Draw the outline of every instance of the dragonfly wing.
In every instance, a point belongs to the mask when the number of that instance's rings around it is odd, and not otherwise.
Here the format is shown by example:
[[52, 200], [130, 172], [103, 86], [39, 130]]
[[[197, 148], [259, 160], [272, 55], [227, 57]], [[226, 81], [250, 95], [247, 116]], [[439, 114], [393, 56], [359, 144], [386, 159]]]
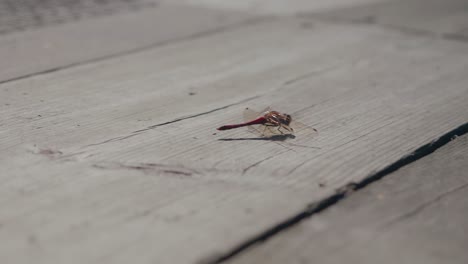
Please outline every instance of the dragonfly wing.
[[[243, 116], [244, 122], [248, 122], [256, 119], [262, 115], [261, 113], [249, 108], [246, 108], [243, 113]], [[261, 125], [256, 125], [254, 126], [248, 126], [248, 128], [249, 132], [250, 132], [257, 135], [258, 136], [263, 136], [262, 132], [263, 126]]]
[[[285, 128], [279, 128], [275, 126], [255, 125], [253, 126], [249, 126], [249, 131], [257, 135], [265, 137], [272, 137], [292, 133]], [[306, 137], [310, 138], [318, 135], [318, 131], [314, 128], [293, 120], [290, 124], [290, 126], [294, 131], [293, 133], [297, 136], [302, 137]], [[252, 109], [248, 108], [244, 109], [244, 123], [255, 119], [263, 115], [266, 111], [271, 111], [271, 107], [267, 107], [267, 108], [260, 112], [258, 112]]]
[[254, 120], [261, 116], [263, 116], [266, 112], [271, 111], [271, 107], [268, 107], [263, 110], [259, 112], [254, 110], [250, 108], [245, 108], [243, 113], [244, 121], [244, 122], [248, 122], [252, 120]]
[[299, 137], [307, 137], [309, 138], [314, 137], [318, 135], [318, 131], [314, 128], [293, 120], [292, 122], [291, 120], [290, 127], [294, 130], [294, 134]]
[[[277, 130], [277, 127], [271, 127], [263, 125], [254, 125], [248, 127], [249, 131], [259, 136], [265, 137], [269, 137], [276, 136], [281, 134], [281, 132]], [[244, 116], [244, 122], [248, 122], [252, 120], [254, 120], [261, 116], [263, 116], [265, 112], [270, 111], [270, 107], [269, 107], [264, 110], [260, 112], [258, 112], [252, 109], [248, 108], [245, 109], [243, 114]]]
[[260, 112], [258, 112], [250, 108], [245, 108], [244, 113], [243, 111], [243, 116], [244, 122], [248, 122], [256, 119], [261, 116], [262, 116], [262, 113]]

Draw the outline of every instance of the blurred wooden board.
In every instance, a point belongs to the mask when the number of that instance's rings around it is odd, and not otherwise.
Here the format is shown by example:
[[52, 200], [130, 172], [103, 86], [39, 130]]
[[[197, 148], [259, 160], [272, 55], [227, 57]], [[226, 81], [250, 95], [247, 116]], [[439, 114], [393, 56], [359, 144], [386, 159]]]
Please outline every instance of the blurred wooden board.
[[51, 26], [57, 24], [62, 24], [86, 19], [120, 14], [153, 7], [157, 5], [157, 0], [115, 0], [111, 1], [101, 0], [80, 0], [68, 1], [46, 0], [39, 1], [35, 0], [0, 0], [0, 35], [17, 31], [23, 31]]
[[468, 259], [467, 247], [468, 243], [468, 179], [467, 175], [468, 165], [468, 135], [456, 139], [435, 152], [387, 176], [383, 179], [355, 193], [330, 209], [303, 222], [230, 261], [227, 263], [416, 263], [466, 263]]
[[160, 0], [160, 2], [167, 3], [177, 3], [186, 5], [197, 6], [222, 10], [235, 10], [253, 14], [261, 14], [290, 15], [300, 12], [322, 12], [335, 9], [353, 6], [391, 1], [393, 0], [312, 0], [242, 0], [230, 1], [208, 0]]
[[405, 31], [410, 34], [421, 34], [441, 37], [449, 39], [468, 42], [468, 0], [395, 0], [393, 1], [379, 2], [333, 9], [328, 12], [309, 12], [314, 17], [319, 17], [341, 21], [345, 23], [368, 24], [378, 24], [385, 27]]
[[[38, 263], [129, 263], [190, 263], [229, 249], [302, 210], [312, 203], [328, 197], [339, 187], [362, 180], [468, 121], [467, 88], [468, 47], [465, 43], [405, 34], [376, 26], [343, 25], [302, 19], [268, 18], [212, 34], [76, 67], [1, 84], [0, 110], [3, 118], [0, 122], [0, 166], [9, 173], [0, 174], [1, 236], [0, 256], [8, 262], [27, 263], [33, 259]], [[213, 134], [217, 125], [239, 121], [244, 107], [260, 109], [268, 105], [291, 114], [302, 122], [319, 129], [320, 136], [312, 138], [298, 136], [285, 144], [257, 139], [244, 130]]]
[[59, 70], [68, 67], [150, 48], [155, 46], [212, 33], [216, 31], [248, 20], [249, 16], [230, 11], [215, 11], [208, 9], [184, 6], [164, 5], [157, 6], [113, 15], [86, 19], [8, 34], [0, 35], [0, 83], [36, 74]]

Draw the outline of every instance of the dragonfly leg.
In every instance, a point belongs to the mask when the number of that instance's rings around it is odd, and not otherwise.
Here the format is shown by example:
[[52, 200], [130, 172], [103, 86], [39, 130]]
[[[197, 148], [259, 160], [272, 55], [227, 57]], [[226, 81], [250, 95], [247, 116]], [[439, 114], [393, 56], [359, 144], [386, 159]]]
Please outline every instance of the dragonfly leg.
[[271, 126], [268, 126], [268, 129], [271, 134], [275, 134], [274, 133], [271, 129]]
[[[274, 134], [271, 129], [271, 127], [274, 125], [270, 124], [268, 124], [268, 123], [264, 125], [263, 135], [265, 136], [269, 136], [270, 134]], [[267, 129], [269, 133], [264, 133], [267, 132]]]
[[291, 127], [287, 126], [282, 126], [282, 128], [286, 130], [290, 133], [294, 133], [294, 131]]
[[278, 125], [277, 129], [283, 136], [284, 132], [280, 129], [283, 127], [279, 126]]
[[265, 133], [268, 129], [268, 131], [270, 134], [274, 134], [274, 133], [271, 129], [271, 127], [276, 126], [276, 125], [270, 123], [266, 123], [265, 122], [264, 127], [262, 134], [265, 136], [268, 136], [267, 133]]

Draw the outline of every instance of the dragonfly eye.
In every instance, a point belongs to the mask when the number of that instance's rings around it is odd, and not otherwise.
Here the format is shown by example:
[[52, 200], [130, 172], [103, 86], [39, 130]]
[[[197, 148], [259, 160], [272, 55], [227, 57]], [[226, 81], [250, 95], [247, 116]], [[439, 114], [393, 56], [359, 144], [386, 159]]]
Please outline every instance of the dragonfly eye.
[[284, 114], [285, 118], [284, 119], [286, 120], [284, 120], [287, 125], [289, 125], [292, 119], [290, 115], [288, 114]]

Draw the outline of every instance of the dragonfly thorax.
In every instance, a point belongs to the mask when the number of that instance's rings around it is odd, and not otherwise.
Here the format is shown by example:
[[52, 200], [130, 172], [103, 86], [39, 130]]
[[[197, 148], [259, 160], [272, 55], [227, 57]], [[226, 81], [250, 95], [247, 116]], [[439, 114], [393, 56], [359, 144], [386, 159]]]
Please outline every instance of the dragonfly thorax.
[[292, 119], [290, 115], [288, 114], [283, 114], [276, 111], [267, 111], [264, 116], [267, 121], [272, 124], [279, 125], [277, 126], [282, 125], [289, 126], [291, 122]]

